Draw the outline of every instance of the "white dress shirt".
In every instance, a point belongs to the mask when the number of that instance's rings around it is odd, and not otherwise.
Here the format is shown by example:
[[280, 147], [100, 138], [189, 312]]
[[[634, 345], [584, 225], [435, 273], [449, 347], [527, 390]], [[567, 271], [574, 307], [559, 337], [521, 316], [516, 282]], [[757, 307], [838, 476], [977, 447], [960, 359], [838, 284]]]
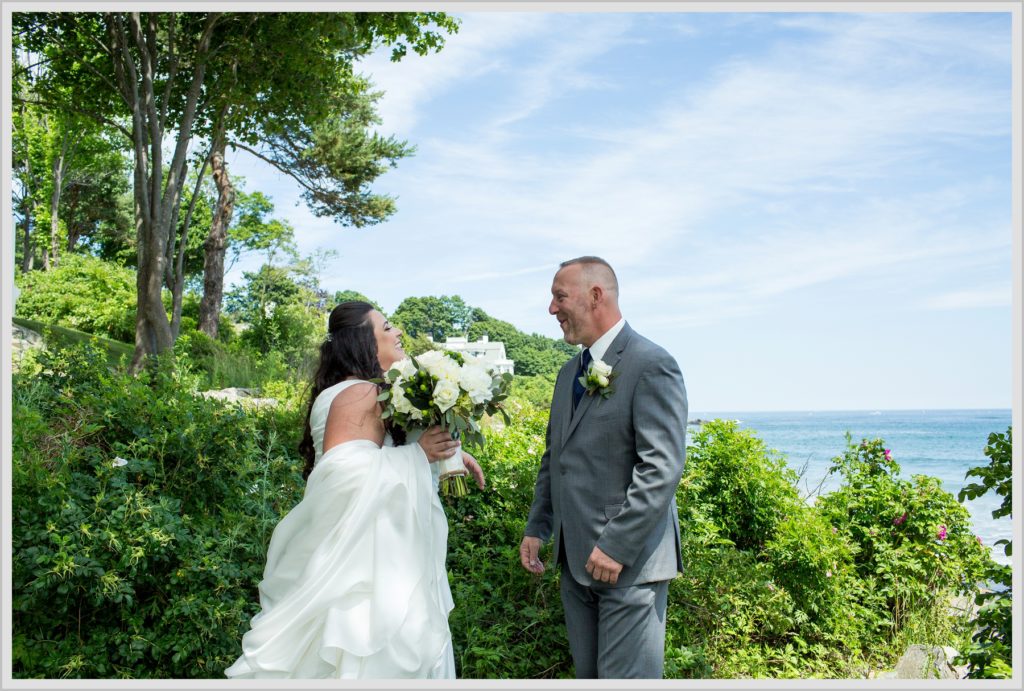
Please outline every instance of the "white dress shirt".
[[594, 342], [589, 348], [590, 354], [593, 360], [602, 360], [612, 342], [621, 331], [625, 324], [625, 319], [620, 317], [620, 320]]

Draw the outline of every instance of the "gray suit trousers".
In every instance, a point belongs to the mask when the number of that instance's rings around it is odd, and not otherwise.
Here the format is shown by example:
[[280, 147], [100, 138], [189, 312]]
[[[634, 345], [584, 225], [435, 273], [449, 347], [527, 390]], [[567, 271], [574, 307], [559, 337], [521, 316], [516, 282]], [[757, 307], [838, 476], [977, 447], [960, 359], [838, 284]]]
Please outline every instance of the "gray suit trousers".
[[659, 679], [663, 678], [665, 629], [668, 587], [669, 581], [660, 581], [617, 588], [597, 583], [589, 587], [580, 584], [564, 569], [560, 577], [562, 599], [569, 642], [577, 678], [622, 679], [626, 678]]

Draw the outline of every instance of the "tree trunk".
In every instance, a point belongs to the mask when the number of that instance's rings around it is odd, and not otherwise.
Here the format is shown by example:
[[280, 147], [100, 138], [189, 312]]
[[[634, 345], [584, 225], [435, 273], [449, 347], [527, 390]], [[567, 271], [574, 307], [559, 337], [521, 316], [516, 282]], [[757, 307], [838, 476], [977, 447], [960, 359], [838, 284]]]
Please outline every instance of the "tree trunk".
[[223, 297], [224, 267], [227, 239], [227, 231], [232, 217], [235, 192], [230, 180], [224, 159], [223, 145], [218, 151], [213, 152], [211, 159], [212, 176], [218, 191], [218, 197], [208, 236], [204, 244], [204, 293], [200, 304], [199, 323], [198, 328], [213, 339], [218, 337], [219, 316]]
[[82, 235], [83, 228], [75, 222], [77, 208], [81, 198], [81, 185], [74, 185], [69, 188], [68, 192], [64, 197], [67, 202], [67, 213], [66, 217], [67, 235], [65, 250], [66, 253], [73, 253]]
[[[205, 76], [205, 59], [219, 13], [210, 13], [198, 46], [191, 80], [182, 111], [174, 151], [165, 182], [163, 171], [163, 145], [165, 116], [154, 80], [156, 65], [162, 50], [173, 55], [176, 48], [172, 42], [158, 37], [158, 15], [133, 12], [124, 17], [108, 13], [108, 29], [112, 45], [116, 78], [122, 94], [131, 111], [131, 128], [135, 162], [134, 191], [138, 258], [136, 340], [131, 369], [137, 372], [151, 356], [173, 349], [174, 335], [162, 299], [162, 291], [168, 267], [168, 244], [176, 219], [186, 168], [186, 157]], [[138, 51], [138, 62], [129, 48], [130, 44]]]
[[31, 172], [32, 168], [29, 147], [25, 148], [25, 161], [26, 174], [22, 200], [24, 225], [23, 244], [22, 271], [26, 273], [33, 269], [34, 261], [34, 249], [32, 241], [32, 205]]
[[58, 156], [54, 159], [52, 169], [52, 179], [53, 189], [50, 201], [50, 234], [49, 253], [44, 251], [44, 271], [56, 267], [59, 262], [59, 205], [64, 182], [67, 154], [71, 136], [65, 131], [62, 136], [61, 150]]
[[31, 229], [31, 205], [27, 198], [24, 205], [23, 230], [23, 246], [22, 271], [26, 273], [30, 271], [34, 268], [34, 249], [32, 244]]

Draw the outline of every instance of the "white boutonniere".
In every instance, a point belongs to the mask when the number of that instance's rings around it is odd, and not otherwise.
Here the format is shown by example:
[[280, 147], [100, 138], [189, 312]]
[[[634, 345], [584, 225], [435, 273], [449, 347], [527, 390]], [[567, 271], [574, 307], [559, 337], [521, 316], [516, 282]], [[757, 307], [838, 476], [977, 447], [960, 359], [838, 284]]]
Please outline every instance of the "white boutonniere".
[[582, 385], [583, 385], [588, 395], [600, 394], [605, 399], [613, 393], [611, 383], [618, 374], [612, 371], [612, 367], [608, 365], [600, 359], [595, 359], [590, 364], [586, 373], [578, 379]]

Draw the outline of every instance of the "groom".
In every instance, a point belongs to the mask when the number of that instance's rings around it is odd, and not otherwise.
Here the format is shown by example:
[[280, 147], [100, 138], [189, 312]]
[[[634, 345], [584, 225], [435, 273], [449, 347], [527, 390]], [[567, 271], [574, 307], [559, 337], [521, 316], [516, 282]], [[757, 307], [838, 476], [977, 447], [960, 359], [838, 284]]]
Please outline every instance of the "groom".
[[[682, 569], [675, 492], [684, 467], [687, 402], [683, 378], [675, 359], [662, 348], [633, 331], [623, 319], [618, 306], [618, 283], [610, 264], [597, 257], [582, 257], [563, 262], [554, 278], [549, 312], [557, 318], [567, 343], [584, 345], [584, 351], [561, 367], [553, 394], [546, 443], [520, 553], [522, 567], [537, 575], [546, 569], [538, 556], [542, 543], [554, 535], [554, 553], [561, 568], [561, 592], [570, 647], [578, 678], [662, 678], [668, 582]], [[610, 377], [601, 380], [599, 360], [612, 369]], [[588, 378], [589, 362], [599, 365]]]

